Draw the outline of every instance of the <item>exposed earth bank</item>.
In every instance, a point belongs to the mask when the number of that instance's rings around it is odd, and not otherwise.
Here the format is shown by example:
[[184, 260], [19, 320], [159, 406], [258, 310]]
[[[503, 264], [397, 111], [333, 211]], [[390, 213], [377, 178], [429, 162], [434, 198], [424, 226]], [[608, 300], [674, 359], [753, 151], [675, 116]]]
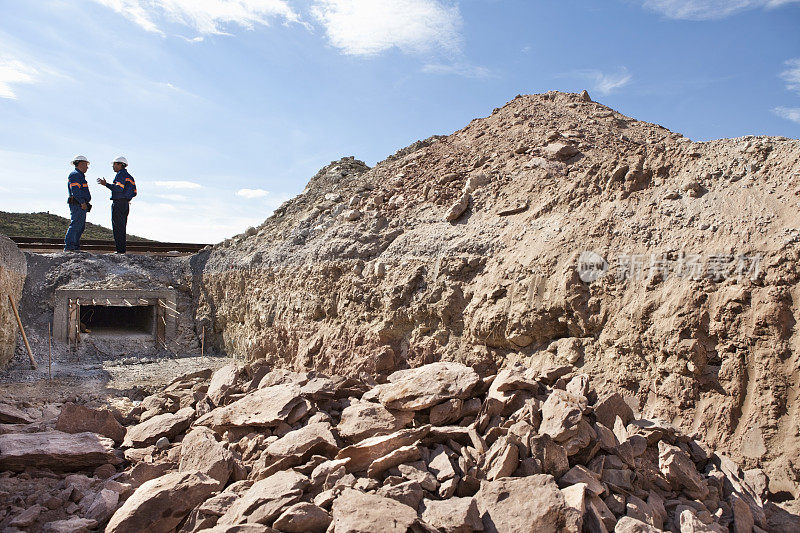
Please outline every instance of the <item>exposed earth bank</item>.
[[[751, 467], [761, 466], [769, 473], [771, 490], [796, 497], [800, 474], [800, 413], [797, 333], [800, 141], [782, 138], [750, 137], [696, 143], [659, 126], [634, 120], [579, 94], [552, 93], [520, 97], [451, 135], [418, 142], [371, 168], [349, 157], [321, 169], [301, 195], [288, 202], [260, 226], [216, 246], [198, 262], [197, 318], [213, 324], [216, 345], [224, 351], [299, 369], [313, 369], [351, 375], [361, 372], [381, 374], [438, 360], [463, 361], [485, 374], [517, 360], [535, 369], [566, 362], [593, 376], [599, 391], [621, 390], [642, 415], [664, 419]], [[585, 250], [594, 251], [611, 264], [608, 273], [590, 284], [580, 279], [575, 260]]]
[[4, 235], [0, 235], [0, 369], [4, 366], [13, 358], [17, 342], [18, 326], [9, 297], [13, 301], [15, 306], [19, 307], [27, 271], [27, 264], [24, 254], [17, 248], [16, 244]]

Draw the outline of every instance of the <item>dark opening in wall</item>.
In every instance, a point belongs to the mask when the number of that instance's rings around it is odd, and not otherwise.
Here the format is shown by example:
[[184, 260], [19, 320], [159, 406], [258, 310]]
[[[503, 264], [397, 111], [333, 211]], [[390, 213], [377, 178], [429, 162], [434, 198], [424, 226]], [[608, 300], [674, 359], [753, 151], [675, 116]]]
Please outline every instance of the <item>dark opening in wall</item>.
[[[135, 337], [140, 341], [154, 340], [158, 344], [175, 340], [178, 315], [175, 290], [169, 289], [160, 290], [126, 289], [56, 289], [53, 319], [54, 338], [59, 341], [79, 344], [81, 335], [87, 329], [91, 330], [90, 336], [98, 334], [108, 337], [122, 336]], [[107, 342], [103, 349], [113, 350], [113, 346]]]
[[113, 331], [122, 334], [128, 332], [154, 334], [154, 322], [155, 310], [153, 306], [118, 306], [80, 305], [80, 321], [87, 329], [93, 332]]

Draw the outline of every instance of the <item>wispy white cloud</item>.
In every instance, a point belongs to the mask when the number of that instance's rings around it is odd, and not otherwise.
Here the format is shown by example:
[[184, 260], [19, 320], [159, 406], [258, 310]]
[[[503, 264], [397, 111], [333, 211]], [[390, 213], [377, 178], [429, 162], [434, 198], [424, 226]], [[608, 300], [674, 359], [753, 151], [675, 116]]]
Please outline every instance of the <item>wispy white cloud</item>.
[[[795, 91], [800, 93], [800, 58], [789, 59], [785, 62], [786, 70], [780, 73], [780, 78], [786, 82], [786, 89], [790, 91]], [[772, 109], [773, 114], [796, 123], [800, 123], [800, 107], [793, 107], [779, 106]]]
[[175, 194], [155, 194], [154, 197], [171, 202], [183, 202], [189, 200], [185, 195]]
[[169, 82], [161, 82], [157, 84], [166, 88], [175, 91], [175, 92], [186, 93], [186, 91], [185, 91], [179, 87]]
[[178, 207], [172, 203], [166, 202], [155, 202], [141, 201], [136, 204], [138, 205], [146, 205], [151, 206], [161, 213], [167, 213], [171, 212], [174, 213], [178, 211]]
[[178, 96], [197, 99], [202, 97], [198, 95], [172, 83], [168, 82], [151, 82], [152, 88], [143, 88], [141, 92], [164, 96]]
[[314, 32], [314, 27], [303, 19], [313, 20], [331, 45], [345, 55], [369, 57], [394, 49], [408, 54], [425, 55], [428, 63], [422, 68], [424, 72], [462, 76], [470, 78], [484, 78], [489, 76], [488, 69], [470, 64], [463, 57], [463, 21], [457, 2], [453, 0], [312, 0], [303, 11], [303, 17], [289, 3], [302, 4], [296, 0], [92, 0], [115, 11], [147, 31], [164, 35], [166, 23], [176, 23], [195, 30], [196, 36], [179, 36], [190, 43], [202, 42], [207, 35], [226, 34], [234, 25], [248, 29], [261, 25], [266, 26], [276, 20], [285, 24], [296, 23]]
[[774, 8], [784, 5], [800, 2], [800, 0], [644, 0], [643, 6], [673, 19], [698, 20], [709, 20], [723, 18], [742, 11], [760, 8]]
[[470, 78], [486, 78], [491, 76], [491, 72], [488, 68], [480, 66], [463, 63], [455, 63], [451, 64], [427, 64], [423, 66], [422, 71], [428, 73], [436, 74], [455, 75]]
[[144, 6], [149, 4], [151, 9], [155, 6], [153, 5], [140, 0], [94, 0], [98, 3], [112, 9], [140, 26], [147, 31], [151, 32], [162, 33], [151, 18], [152, 14]]
[[231, 23], [250, 30], [257, 25], [269, 25], [270, 19], [278, 19], [284, 22], [299, 22], [299, 16], [285, 0], [93, 0], [124, 16], [147, 31], [161, 34], [165, 33], [160, 27], [161, 21], [170, 21], [190, 27], [202, 35], [217, 34], [225, 34], [224, 28]]
[[606, 72], [596, 69], [585, 69], [573, 71], [565, 76], [584, 78], [588, 80], [592, 83], [592, 90], [603, 95], [607, 95], [614, 91], [626, 85], [632, 80], [632, 76], [626, 67], [621, 67], [615, 72]]
[[800, 107], [793, 108], [780, 106], [773, 109], [773, 113], [780, 117], [800, 124]]
[[155, 186], [167, 189], [176, 190], [180, 189], [185, 190], [199, 189], [202, 188], [202, 185], [198, 183], [190, 181], [174, 180], [169, 180], [165, 181], [155, 181]]
[[781, 73], [780, 77], [786, 82], [786, 89], [800, 92], [800, 58], [796, 58], [794, 59], [790, 59], [785, 62], [787, 69]]
[[244, 188], [237, 191], [236, 194], [238, 196], [249, 199], [263, 198], [269, 195], [269, 191], [261, 189], [252, 189]]
[[434, 52], [456, 55], [461, 51], [463, 39], [461, 32], [463, 21], [458, 7], [439, 0], [315, 0], [311, 13], [324, 26], [326, 35], [332, 45], [347, 55], [364, 56], [373, 56], [396, 47], [403, 52], [420, 54]]
[[16, 99], [17, 95], [14, 90], [14, 85], [21, 84], [29, 84], [36, 83], [39, 79], [40, 72], [32, 66], [16, 59], [6, 58], [0, 58], [0, 98], [12, 99]]

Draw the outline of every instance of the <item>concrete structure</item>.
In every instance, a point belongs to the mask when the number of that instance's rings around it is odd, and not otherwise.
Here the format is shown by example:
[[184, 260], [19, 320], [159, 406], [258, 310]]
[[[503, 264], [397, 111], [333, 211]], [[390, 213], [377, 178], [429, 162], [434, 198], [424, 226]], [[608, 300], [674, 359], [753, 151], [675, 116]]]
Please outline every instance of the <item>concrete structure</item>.
[[148, 290], [128, 289], [106, 290], [82, 289], [56, 289], [53, 321], [55, 338], [61, 342], [80, 340], [79, 326], [82, 321], [96, 334], [111, 334], [119, 336], [138, 336], [147, 335], [163, 344], [175, 338], [177, 326], [176, 295], [174, 290]]

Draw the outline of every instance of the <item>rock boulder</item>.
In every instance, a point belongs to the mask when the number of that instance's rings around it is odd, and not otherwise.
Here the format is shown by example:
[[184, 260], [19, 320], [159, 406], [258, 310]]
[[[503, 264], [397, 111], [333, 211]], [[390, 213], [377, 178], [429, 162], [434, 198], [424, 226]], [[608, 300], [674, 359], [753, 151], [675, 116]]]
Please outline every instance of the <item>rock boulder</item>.
[[190, 407], [186, 407], [177, 411], [176, 413], [166, 413], [154, 416], [139, 424], [127, 428], [126, 436], [123, 442], [123, 446], [128, 447], [142, 447], [154, 444], [162, 437], [170, 439], [185, 431], [190, 425], [195, 413], [194, 409]]
[[293, 471], [281, 471], [257, 482], [235, 502], [219, 520], [218, 525], [230, 525], [250, 523], [266, 523], [275, 519], [288, 507], [299, 502], [305, 488], [309, 481], [307, 477]]
[[56, 424], [56, 429], [68, 433], [73, 433], [92, 432], [100, 434], [112, 439], [117, 444], [122, 442], [126, 433], [125, 429], [116, 419], [110, 411], [94, 409], [72, 403], [66, 403], [63, 407]]
[[378, 399], [389, 409], [417, 411], [428, 408], [451, 398], [467, 398], [474, 387], [480, 380], [479, 376], [473, 369], [462, 364], [451, 362], [441, 362], [427, 365], [417, 368], [398, 371], [389, 376], [389, 383], [378, 386]]
[[58, 471], [72, 471], [88, 468], [92, 468], [118, 461], [113, 452], [113, 440], [94, 433], [88, 432], [73, 434], [55, 431], [36, 433], [0, 435], [0, 470], [21, 471], [30, 466]]
[[143, 531], [150, 533], [167, 533], [175, 529], [191, 510], [208, 498], [218, 486], [218, 482], [204, 474], [196, 472], [175, 472], [144, 483], [114, 514], [105, 529], [106, 533], [139, 533]]
[[406, 533], [418, 520], [416, 510], [395, 500], [377, 495], [364, 493], [347, 488], [334, 502], [332, 508], [332, 533]]
[[488, 482], [484, 481], [475, 498], [483, 523], [485, 531], [492, 533], [525, 533], [533, 531], [544, 533], [561, 531], [560, 526], [565, 521], [566, 509], [564, 497], [551, 476], [547, 475], [535, 475], [522, 478], [506, 478]]
[[466, 497], [464, 498], [451, 498], [447, 500], [427, 500], [423, 501], [421, 516], [425, 523], [444, 533], [470, 533], [474, 531], [483, 531], [484, 527], [474, 498]]
[[338, 434], [343, 439], [349, 442], [356, 442], [372, 436], [388, 434], [403, 428], [412, 421], [415, 414], [411, 411], [392, 411], [385, 408], [382, 404], [369, 402], [357, 402], [348, 406], [342, 411], [341, 420], [337, 427]]
[[308, 411], [308, 405], [301, 395], [300, 387], [293, 384], [282, 384], [259, 389], [226, 406], [217, 408], [197, 420], [196, 424], [208, 426], [217, 429], [237, 427], [275, 427], [280, 421], [291, 425], [297, 422]]
[[215, 433], [208, 428], [200, 426], [189, 432], [184, 438], [181, 445], [179, 472], [197, 471], [202, 472], [218, 482], [218, 489], [223, 488], [230, 477], [233, 467], [233, 455], [222, 444], [217, 441]]
[[372, 437], [343, 449], [337, 454], [336, 459], [350, 459], [346, 466], [347, 472], [358, 472], [366, 470], [376, 460], [401, 447], [412, 445], [430, 432], [430, 426], [425, 426], [415, 429], [402, 430], [388, 435]]

